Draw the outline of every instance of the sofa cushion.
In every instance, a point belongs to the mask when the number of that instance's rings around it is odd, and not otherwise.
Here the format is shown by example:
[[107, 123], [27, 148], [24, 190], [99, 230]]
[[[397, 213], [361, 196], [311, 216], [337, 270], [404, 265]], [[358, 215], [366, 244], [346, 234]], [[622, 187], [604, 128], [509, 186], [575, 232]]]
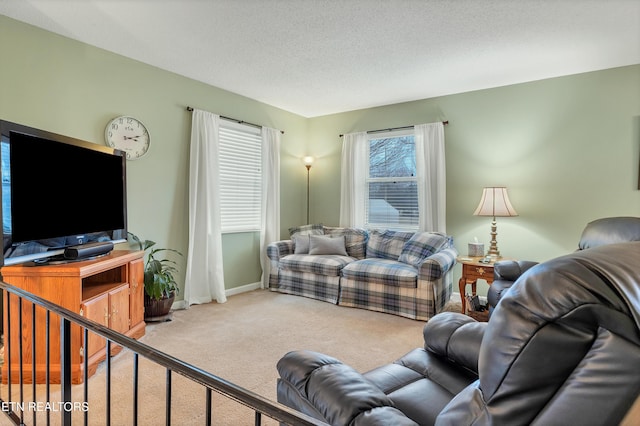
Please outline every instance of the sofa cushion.
[[344, 266], [357, 260], [348, 256], [330, 255], [292, 254], [281, 259], [280, 264], [281, 269], [297, 272], [306, 272], [328, 276], [339, 276]]
[[389, 259], [397, 261], [401, 253], [405, 243], [414, 235], [414, 232], [408, 232], [387, 230], [382, 232], [375, 230], [371, 232], [366, 249], [366, 258], [370, 258]]
[[296, 234], [308, 235], [309, 234], [320, 235], [324, 234], [324, 228], [322, 224], [310, 224], [289, 228], [289, 233], [292, 238]]
[[401, 262], [409, 264], [417, 268], [428, 257], [435, 253], [448, 244], [448, 238], [445, 234], [433, 232], [417, 232], [404, 244], [402, 251], [398, 259]]
[[417, 285], [417, 277], [418, 273], [417, 269], [410, 265], [389, 259], [370, 259], [369, 258], [350, 263], [342, 269], [342, 276], [357, 281], [365, 281], [370, 283], [383, 284], [393, 286], [415, 288]]
[[309, 235], [309, 255], [337, 255], [348, 256], [345, 247], [345, 240], [344, 236]]
[[343, 235], [345, 238], [345, 247], [348, 255], [357, 259], [364, 259], [366, 254], [366, 247], [369, 236], [369, 234], [366, 230], [357, 228], [331, 227], [324, 226], [324, 235], [338, 236]]

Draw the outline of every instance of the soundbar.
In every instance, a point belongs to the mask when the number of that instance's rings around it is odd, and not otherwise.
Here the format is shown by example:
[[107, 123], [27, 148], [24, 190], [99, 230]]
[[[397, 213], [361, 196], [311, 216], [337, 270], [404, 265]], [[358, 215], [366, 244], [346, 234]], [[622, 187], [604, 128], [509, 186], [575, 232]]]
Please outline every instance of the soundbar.
[[87, 258], [97, 256], [108, 253], [113, 250], [114, 244], [110, 241], [106, 242], [96, 242], [72, 246], [65, 248], [64, 253], [64, 258], [70, 260], [74, 260]]

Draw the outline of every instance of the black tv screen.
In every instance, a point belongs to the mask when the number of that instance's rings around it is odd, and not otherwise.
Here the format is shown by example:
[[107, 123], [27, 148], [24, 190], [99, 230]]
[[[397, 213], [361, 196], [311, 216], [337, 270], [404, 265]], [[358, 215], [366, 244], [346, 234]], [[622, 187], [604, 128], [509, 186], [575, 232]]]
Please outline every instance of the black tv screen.
[[57, 255], [66, 247], [99, 241], [117, 242], [126, 239], [126, 159], [123, 152], [104, 146], [0, 120], [0, 154], [2, 177], [2, 207], [4, 254], [4, 264], [12, 264]]

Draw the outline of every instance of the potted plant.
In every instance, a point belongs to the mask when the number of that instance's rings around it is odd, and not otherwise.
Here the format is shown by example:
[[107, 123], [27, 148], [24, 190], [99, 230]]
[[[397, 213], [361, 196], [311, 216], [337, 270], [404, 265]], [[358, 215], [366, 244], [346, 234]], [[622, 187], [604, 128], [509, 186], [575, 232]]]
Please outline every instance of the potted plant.
[[160, 321], [169, 319], [168, 315], [176, 295], [179, 291], [179, 287], [175, 279], [175, 274], [179, 273], [176, 262], [168, 258], [160, 258], [158, 257], [169, 252], [182, 256], [182, 253], [174, 249], [162, 248], [153, 248], [156, 243], [150, 240], [141, 240], [134, 234], [129, 232], [129, 236], [134, 240], [139, 249], [147, 252], [147, 258], [144, 271], [145, 307], [145, 321]]

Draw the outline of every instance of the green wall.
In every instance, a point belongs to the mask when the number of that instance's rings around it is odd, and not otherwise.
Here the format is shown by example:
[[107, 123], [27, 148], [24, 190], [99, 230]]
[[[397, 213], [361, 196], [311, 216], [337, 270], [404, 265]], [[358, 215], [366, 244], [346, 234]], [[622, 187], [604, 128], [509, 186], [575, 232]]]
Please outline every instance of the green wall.
[[[447, 174], [447, 232], [453, 235], [458, 252], [467, 255], [467, 243], [477, 237], [488, 249], [491, 218], [472, 216], [484, 186], [508, 186], [510, 198], [520, 217], [497, 218], [499, 248], [503, 256], [543, 261], [575, 250], [585, 224], [593, 219], [609, 216], [640, 216], [640, 192], [638, 188], [640, 153], [640, 65], [613, 69], [368, 109], [309, 119], [309, 143], [318, 159], [314, 165], [311, 191], [313, 222], [336, 223], [339, 218], [339, 199], [341, 134], [359, 131], [447, 120], [449, 124], [445, 127]], [[456, 267], [456, 283], [462, 269]]]
[[[185, 108], [190, 106], [255, 123], [284, 130], [282, 141], [282, 223], [299, 224], [306, 219], [304, 192], [306, 188], [305, 171], [298, 161], [306, 152], [307, 119], [271, 106], [56, 35], [0, 15], [0, 79], [2, 86], [0, 97], [0, 118], [30, 126], [102, 144], [105, 126], [114, 116], [129, 115], [139, 118], [148, 127], [151, 137], [151, 148], [145, 157], [127, 163], [128, 205], [129, 230], [141, 237], [156, 241], [159, 247], [171, 247], [187, 253], [188, 235], [188, 164], [191, 115]], [[260, 281], [259, 243], [257, 234], [225, 234], [223, 240], [226, 288], [231, 288]]]
[[[152, 145], [146, 157], [128, 164], [129, 228], [139, 236], [157, 241], [159, 245], [187, 252], [188, 151], [191, 120], [186, 105], [284, 130], [281, 154], [281, 215], [282, 237], [287, 236], [287, 228], [306, 222], [306, 171], [300, 159], [304, 154], [317, 157], [311, 171], [311, 221], [335, 226], [339, 218], [341, 133], [448, 120], [450, 124], [445, 127], [447, 166], [447, 227], [461, 253], [466, 255], [466, 243], [477, 237], [488, 246], [490, 218], [472, 216], [484, 186], [506, 185], [519, 217], [498, 218], [498, 245], [504, 256], [542, 261], [574, 250], [585, 223], [601, 216], [640, 215], [640, 193], [638, 183], [640, 152], [640, 65], [614, 69], [380, 107], [308, 119], [256, 101], [92, 47], [0, 16], [0, 81], [4, 82], [0, 100], [0, 118], [103, 144], [104, 127], [113, 116], [132, 115], [142, 120], [150, 130]], [[260, 280], [257, 234], [228, 234], [223, 237], [226, 288], [230, 289]]]

